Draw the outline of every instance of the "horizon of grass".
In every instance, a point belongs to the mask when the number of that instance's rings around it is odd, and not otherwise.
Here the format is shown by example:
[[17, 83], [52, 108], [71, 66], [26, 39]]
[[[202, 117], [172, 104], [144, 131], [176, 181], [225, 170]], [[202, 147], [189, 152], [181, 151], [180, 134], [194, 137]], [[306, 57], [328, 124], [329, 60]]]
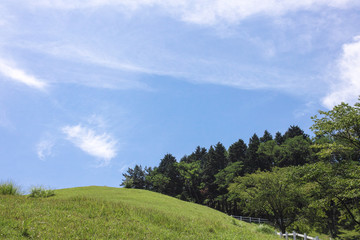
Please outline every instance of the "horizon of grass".
[[91, 186], [93, 187], [84, 187], [55, 190], [56, 195], [50, 198], [31, 198], [24, 196], [0, 196], [0, 239], [24, 239], [28, 238], [47, 239], [230, 239], [255, 240], [259, 239], [270, 240], [279, 239], [269, 227], [261, 227], [236, 220], [228, 215], [202, 205], [182, 201], [178, 199], [157, 193], [144, 190]]

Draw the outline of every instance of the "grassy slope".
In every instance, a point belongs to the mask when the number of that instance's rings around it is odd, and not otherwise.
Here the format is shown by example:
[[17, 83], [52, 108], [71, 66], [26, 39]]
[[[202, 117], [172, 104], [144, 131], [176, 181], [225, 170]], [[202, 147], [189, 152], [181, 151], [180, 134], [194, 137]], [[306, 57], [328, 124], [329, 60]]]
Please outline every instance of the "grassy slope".
[[246, 240], [259, 239], [279, 239], [274, 235], [261, 233], [260, 227], [235, 220], [224, 214], [209, 208], [199, 205], [186, 202], [160, 194], [142, 190], [101, 187], [86, 187], [56, 190], [56, 196], [45, 199], [37, 199], [20, 196], [0, 196], [0, 239], [34, 238], [47, 239], [242, 239]]

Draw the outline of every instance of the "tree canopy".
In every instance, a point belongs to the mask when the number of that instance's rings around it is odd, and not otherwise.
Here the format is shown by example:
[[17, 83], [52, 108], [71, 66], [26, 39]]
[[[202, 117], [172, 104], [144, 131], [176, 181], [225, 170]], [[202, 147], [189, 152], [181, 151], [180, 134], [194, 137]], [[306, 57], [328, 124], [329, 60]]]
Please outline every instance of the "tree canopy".
[[[341, 235], [341, 229], [354, 230], [360, 231], [360, 102], [352, 106], [342, 103], [327, 111], [319, 111], [319, 115], [312, 117], [314, 122], [311, 128], [315, 132], [315, 137], [311, 138], [298, 125], [291, 125], [284, 134], [276, 131], [275, 138], [266, 129], [260, 139], [256, 133], [252, 135], [247, 145], [241, 138], [227, 149], [223, 144], [219, 142], [208, 149], [198, 146], [192, 153], [181, 158], [179, 163], [172, 154], [165, 154], [157, 167], [142, 169], [141, 165], [136, 165], [123, 174], [124, 179], [121, 185], [130, 188], [141, 188], [159, 192], [185, 200], [202, 204], [233, 215], [243, 215], [250, 214], [255, 217], [266, 217], [273, 220], [278, 227], [283, 231], [290, 228], [299, 231], [318, 231], [336, 237]], [[352, 239], [360, 239], [359, 235]]]

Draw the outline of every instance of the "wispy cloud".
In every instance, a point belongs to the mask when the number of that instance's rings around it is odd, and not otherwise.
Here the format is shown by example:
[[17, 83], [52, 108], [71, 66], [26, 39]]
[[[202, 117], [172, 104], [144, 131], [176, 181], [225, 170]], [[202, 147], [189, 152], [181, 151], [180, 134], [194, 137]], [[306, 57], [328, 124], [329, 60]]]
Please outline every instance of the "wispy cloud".
[[105, 166], [109, 165], [112, 159], [117, 156], [116, 149], [117, 141], [111, 136], [107, 133], [101, 133], [103, 134], [96, 133], [93, 129], [83, 126], [79, 124], [74, 126], [66, 126], [62, 128], [62, 132], [65, 134], [67, 139], [80, 149], [88, 154], [97, 158], [101, 160], [101, 166]]
[[344, 44], [342, 48], [343, 52], [338, 62], [339, 76], [338, 80], [332, 83], [331, 89], [332, 91], [323, 99], [323, 103], [326, 107], [331, 108], [336, 105], [342, 102], [352, 103], [356, 102], [360, 93], [360, 35], [354, 38], [353, 43]]
[[52, 154], [52, 150], [55, 144], [53, 140], [47, 139], [39, 142], [36, 147], [37, 155], [40, 160], [45, 161], [47, 157], [51, 156]]
[[43, 90], [47, 87], [47, 83], [40, 79], [25, 72], [25, 71], [2, 59], [0, 59], [0, 74], [12, 80], [26, 85], [30, 87], [35, 88], [39, 90]]
[[[112, 58], [108, 55], [106, 55], [85, 49], [83, 46], [77, 46], [69, 44], [64, 44], [58, 43], [56, 44], [46, 45], [42, 45], [36, 48], [40, 51], [45, 52], [57, 57], [69, 59], [73, 60], [78, 60], [82, 62], [86, 62], [102, 66], [108, 68], [125, 71], [142, 73], [153, 74], [157, 73], [155, 70], [143, 68], [143, 67], [135, 65], [131, 63], [121, 62], [116, 59]], [[32, 46], [33, 50], [36, 47]]]
[[67, 10], [92, 8], [107, 7], [105, 6], [124, 8], [128, 11], [129, 9], [134, 10], [144, 7], [151, 7], [156, 6], [168, 12], [173, 15], [180, 17], [183, 21], [205, 25], [210, 25], [222, 22], [235, 23], [252, 16], [259, 15], [280, 16], [292, 11], [303, 10], [319, 10], [324, 7], [339, 8], [348, 8], [356, 5], [360, 5], [357, 0], [309, 0], [305, 1], [289, 0], [265, 0], [259, 1], [237, 0], [224, 1], [222, 0], [137, 0], [94, 0], [90, 1], [70, 0], [54, 0], [52, 1], [45, 0], [34, 3], [42, 6]]
[[[244, 89], [271, 89], [293, 93], [323, 96], [324, 92], [318, 87], [324, 84], [321, 67], [332, 61], [329, 57], [345, 40], [337, 35], [353, 36], [352, 28], [345, 34], [332, 34], [342, 31], [352, 20], [342, 18], [345, 11], [336, 11], [333, 22], [327, 15], [337, 9], [351, 9], [360, 5], [358, 0], [267, 0], [257, 1], [235, 0], [224, 1], [220, 0], [101, 0], [45, 0], [33, 1], [15, 0], [22, 3], [26, 13], [29, 7], [36, 7], [40, 14], [35, 17], [36, 26], [16, 14], [15, 4], [9, 3], [19, 20], [19, 27], [14, 29], [36, 29], [26, 33], [17, 44], [26, 46], [14, 46], [46, 55], [48, 66], [52, 67], [51, 75], [56, 83], [72, 83], [101, 88], [124, 89], [151, 89], [145, 80], [152, 74], [180, 79], [195, 83], [217, 84]], [[222, 27], [235, 33], [225, 37], [218, 33]], [[88, 16], [98, 20], [87, 25]], [[333, 49], [326, 49], [328, 41]], [[252, 24], [256, 24], [256, 31], [251, 29]], [[338, 17], [339, 25], [333, 24]], [[37, 35], [45, 36], [38, 40]], [[334, 32], [327, 31], [334, 28]], [[315, 59], [313, 53], [317, 54]]]
[[217, 0], [205, 0], [201, 1], [187, 1], [189, 7], [184, 11], [182, 16], [185, 21], [201, 24], [209, 25], [221, 22], [236, 23], [246, 18], [258, 15], [281, 16], [290, 12], [301, 10], [318, 10], [324, 7], [344, 8], [358, 4], [355, 0], [342, 1], [338, 0], [309, 0], [305, 1], [287, 0], [264, 0], [260, 1], [234, 0], [227, 1]]
[[[53, 70], [53, 74], [57, 76], [55, 79], [52, 79], [54, 84], [59, 83], [71, 83], [83, 85], [96, 88], [117, 89], [130, 89], [153, 90], [144, 82], [140, 81], [133, 76], [137, 74], [146, 74], [150, 75], [154, 74], [159, 75], [176, 75], [176, 73], [165, 72], [157, 71], [156, 69], [146, 68], [127, 60], [121, 61], [107, 51], [96, 51], [94, 46], [91, 50], [81, 44], [71, 43], [58, 42], [40, 43], [33, 43], [29, 42], [13, 45], [22, 49], [27, 49], [51, 56], [54, 61], [64, 60], [65, 67]], [[109, 72], [111, 69], [117, 72], [116, 76]], [[83, 71], [84, 66], [87, 67], [87, 71]]]

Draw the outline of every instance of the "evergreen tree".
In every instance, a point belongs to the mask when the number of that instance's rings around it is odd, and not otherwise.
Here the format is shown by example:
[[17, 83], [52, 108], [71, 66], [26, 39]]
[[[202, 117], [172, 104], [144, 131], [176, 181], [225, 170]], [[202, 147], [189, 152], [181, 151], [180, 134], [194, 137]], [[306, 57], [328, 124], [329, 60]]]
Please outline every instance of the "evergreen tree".
[[291, 125], [285, 133], [284, 136], [284, 140], [286, 140], [290, 138], [293, 138], [297, 136], [303, 136], [304, 139], [309, 138], [309, 135], [305, 134], [303, 130], [298, 126], [293, 126]]
[[278, 145], [279, 145], [283, 144], [285, 140], [284, 141], [284, 137], [280, 132], [276, 132], [275, 139], [275, 140], [277, 144]]
[[234, 143], [230, 146], [228, 151], [229, 153], [228, 157], [230, 163], [238, 162], [242, 162], [243, 163], [245, 161], [246, 155], [247, 146], [246, 145], [242, 139], [239, 139], [238, 141]]
[[222, 143], [218, 142], [215, 147], [215, 152], [216, 156], [215, 157], [218, 164], [218, 171], [225, 168], [228, 164], [227, 152], [225, 147], [224, 147]]
[[165, 180], [166, 179], [170, 179], [169, 180], [166, 185], [164, 193], [173, 196], [175, 196], [181, 193], [182, 185], [181, 181], [180, 180], [180, 174], [177, 168], [177, 163], [176, 159], [173, 155], [169, 154], [166, 154], [163, 159], [162, 158], [158, 168], [156, 169], [158, 173], [163, 175]]
[[200, 161], [202, 168], [206, 160], [206, 156], [207, 152], [206, 148], [198, 146], [197, 146], [196, 150], [188, 156], [186, 155], [179, 161], [181, 162], [192, 163], [198, 161]]
[[259, 147], [260, 143], [259, 136], [258, 138], [257, 134], [254, 134], [249, 140], [248, 149], [247, 147], [246, 156], [246, 160], [244, 165], [246, 173], [252, 173], [254, 172], [260, 167], [258, 161], [258, 156], [257, 151]]
[[215, 207], [215, 197], [218, 195], [217, 190], [217, 185], [215, 182], [215, 175], [219, 172], [220, 168], [220, 165], [217, 156], [217, 154], [213, 146], [210, 146], [207, 156], [203, 171], [202, 182], [202, 193], [206, 200], [205, 199], [205, 204], [206, 204], [211, 207]]
[[206, 148], [198, 146], [197, 147], [194, 153], [193, 151], [193, 154], [192, 154], [196, 160], [197, 161], [199, 160], [203, 162], [203, 160], [206, 156], [207, 152]]
[[273, 138], [271, 134], [266, 130], [265, 129], [264, 134], [260, 139], [260, 143], [264, 143], [268, 141], [273, 140]]
[[123, 174], [124, 178], [125, 178], [122, 183], [121, 186], [126, 186], [124, 187], [128, 188], [145, 189], [146, 185], [146, 184], [145, 180], [146, 174], [144, 169], [143, 171], [141, 165], [135, 165], [134, 169], [130, 168], [128, 168], [127, 172]]

